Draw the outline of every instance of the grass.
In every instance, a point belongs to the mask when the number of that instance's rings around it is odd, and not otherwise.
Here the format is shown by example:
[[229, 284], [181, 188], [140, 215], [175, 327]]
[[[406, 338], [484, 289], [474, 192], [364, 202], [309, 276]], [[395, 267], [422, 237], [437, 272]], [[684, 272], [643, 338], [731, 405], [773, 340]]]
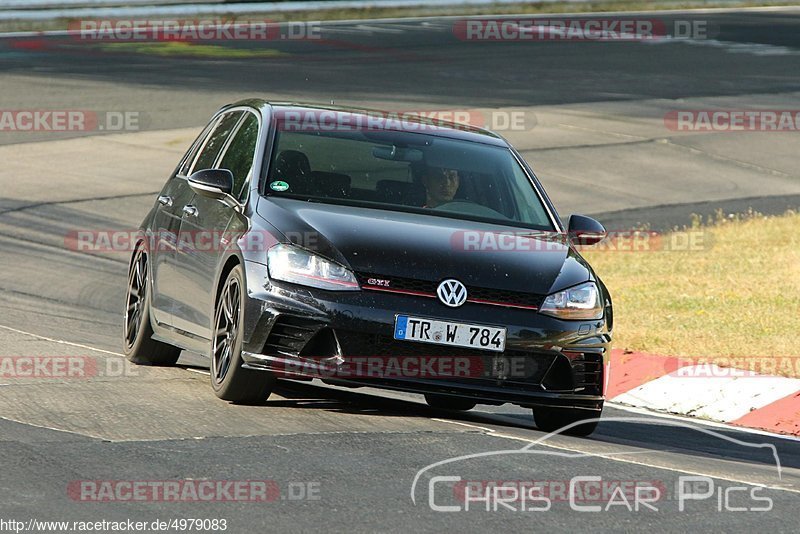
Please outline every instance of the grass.
[[[754, 357], [759, 358], [792, 357], [793, 362], [800, 360], [800, 345], [797, 340], [800, 320], [800, 213], [790, 212], [779, 217], [764, 217], [754, 213], [729, 219], [719, 216], [713, 221], [696, 221], [688, 231], [702, 235], [705, 244], [699, 250], [622, 252], [586, 248], [583, 253], [612, 292], [615, 308], [614, 347], [665, 355], [689, 357]], [[800, 376], [800, 366], [791, 364], [778, 374]]]
[[[153, 20], [164, 19], [213, 19], [222, 18], [228, 20], [262, 20], [267, 19], [278, 22], [291, 21], [316, 21], [428, 16], [468, 16], [481, 15], [586, 13], [608, 11], [650, 11], [664, 9], [682, 9], [722, 7], [729, 8], [797, 5], [794, 1], [763, 1], [753, 0], [745, 1], [685, 0], [600, 0], [595, 2], [577, 3], [555, 1], [538, 4], [532, 4], [523, 2], [510, 4], [497, 4], [481, 6], [438, 6], [432, 2], [429, 6], [402, 8], [329, 9], [310, 11], [291, 11], [229, 15], [224, 14], [200, 16], [162, 17], [134, 17], [141, 19]], [[35, 21], [0, 21], [0, 31], [37, 31], [66, 29], [71, 19], [62, 18], [58, 19]]]

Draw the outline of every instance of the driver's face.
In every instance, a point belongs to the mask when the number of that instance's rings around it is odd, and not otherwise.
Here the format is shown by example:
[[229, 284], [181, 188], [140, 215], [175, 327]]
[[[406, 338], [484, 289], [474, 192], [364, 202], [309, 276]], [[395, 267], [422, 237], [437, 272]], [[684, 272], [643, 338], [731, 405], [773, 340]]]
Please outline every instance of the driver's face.
[[457, 170], [453, 169], [429, 168], [423, 176], [422, 180], [427, 192], [428, 207], [434, 207], [441, 204], [452, 201], [458, 189], [460, 181]]

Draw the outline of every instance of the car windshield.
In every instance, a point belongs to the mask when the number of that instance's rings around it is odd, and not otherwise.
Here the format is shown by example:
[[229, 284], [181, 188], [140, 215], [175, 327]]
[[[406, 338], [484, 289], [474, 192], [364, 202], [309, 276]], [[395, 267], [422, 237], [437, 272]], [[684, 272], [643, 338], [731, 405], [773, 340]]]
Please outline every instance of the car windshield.
[[508, 148], [420, 133], [396, 130], [290, 131], [278, 128], [267, 183], [266, 194], [320, 202], [354, 205], [400, 211], [410, 211], [461, 219], [482, 221], [550, 231], [554, 229], [547, 212], [528, 177]]

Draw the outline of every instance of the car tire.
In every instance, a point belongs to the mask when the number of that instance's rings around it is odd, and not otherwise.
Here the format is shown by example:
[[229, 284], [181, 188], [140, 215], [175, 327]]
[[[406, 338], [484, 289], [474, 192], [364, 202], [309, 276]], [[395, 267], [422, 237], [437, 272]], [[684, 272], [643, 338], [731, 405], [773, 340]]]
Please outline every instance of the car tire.
[[220, 399], [239, 404], [258, 404], [263, 402], [269, 397], [276, 382], [275, 374], [265, 371], [242, 368], [243, 361], [241, 356], [243, 337], [241, 326], [244, 322], [244, 291], [245, 285], [243, 271], [240, 265], [235, 265], [223, 280], [214, 306], [211, 352], [211, 383], [213, 391]]
[[467, 411], [473, 409], [477, 404], [469, 399], [432, 394], [424, 394], [425, 400], [428, 405], [433, 408], [440, 409], [463, 411]]
[[[551, 432], [558, 431], [568, 426], [584, 420], [590, 420], [601, 417], [601, 410], [585, 410], [565, 408], [541, 407], [532, 408], [534, 421], [538, 429], [547, 432]], [[583, 437], [588, 436], [594, 432], [598, 424], [598, 420], [594, 420], [581, 424], [577, 424], [562, 431], [561, 433], [574, 436], [579, 436]]]
[[123, 318], [123, 351], [128, 360], [134, 363], [142, 365], [169, 366], [176, 364], [182, 349], [152, 339], [153, 331], [150, 319], [150, 306], [151, 302], [149, 268], [147, 253], [141, 242], [135, 251], [130, 265], [126, 295], [125, 310]]

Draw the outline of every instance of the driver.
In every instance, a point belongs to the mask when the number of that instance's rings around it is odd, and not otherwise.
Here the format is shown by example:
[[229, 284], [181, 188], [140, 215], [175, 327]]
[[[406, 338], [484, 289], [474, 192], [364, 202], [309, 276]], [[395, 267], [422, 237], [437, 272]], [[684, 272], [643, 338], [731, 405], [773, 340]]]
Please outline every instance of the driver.
[[424, 170], [421, 176], [421, 182], [425, 188], [426, 192], [426, 201], [424, 207], [429, 208], [433, 208], [452, 201], [459, 187], [460, 183], [459, 175], [457, 170], [438, 167], [427, 166]]

